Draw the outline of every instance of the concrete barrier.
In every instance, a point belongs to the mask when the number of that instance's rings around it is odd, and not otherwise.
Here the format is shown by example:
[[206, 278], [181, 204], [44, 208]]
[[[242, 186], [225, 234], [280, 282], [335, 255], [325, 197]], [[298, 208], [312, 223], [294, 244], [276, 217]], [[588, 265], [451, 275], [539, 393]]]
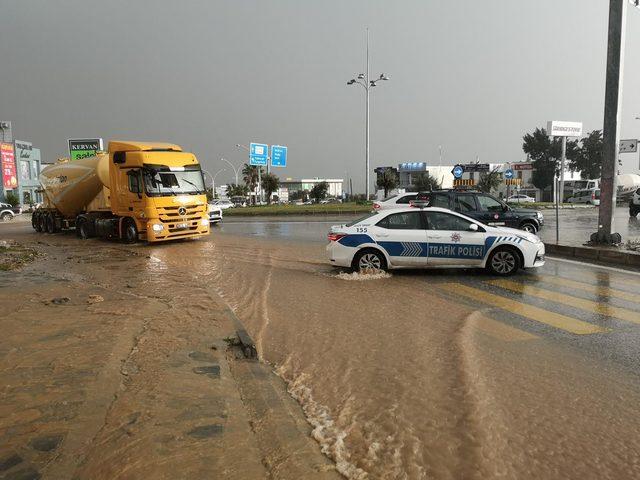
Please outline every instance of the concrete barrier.
[[613, 248], [582, 246], [575, 246], [549, 243], [545, 243], [546, 254], [566, 258], [572, 258], [592, 261], [619, 266], [626, 266], [635, 269], [640, 269], [640, 253]]

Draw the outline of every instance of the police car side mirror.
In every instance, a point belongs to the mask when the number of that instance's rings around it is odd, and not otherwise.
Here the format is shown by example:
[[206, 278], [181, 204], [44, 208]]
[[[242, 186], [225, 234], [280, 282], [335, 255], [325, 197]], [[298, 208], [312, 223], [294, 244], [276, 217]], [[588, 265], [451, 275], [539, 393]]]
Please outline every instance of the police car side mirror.
[[473, 223], [469, 225], [468, 230], [470, 231], [477, 232], [479, 229], [478, 225]]

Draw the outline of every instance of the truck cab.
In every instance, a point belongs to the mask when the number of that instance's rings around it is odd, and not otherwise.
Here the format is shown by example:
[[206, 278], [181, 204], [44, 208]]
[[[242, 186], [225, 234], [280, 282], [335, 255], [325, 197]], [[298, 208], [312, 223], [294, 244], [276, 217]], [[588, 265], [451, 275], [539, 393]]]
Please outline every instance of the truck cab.
[[138, 143], [110, 142], [109, 147], [110, 200], [112, 213], [118, 217], [132, 219], [124, 227], [124, 237], [144, 237], [149, 241], [158, 241], [209, 234], [209, 223], [205, 187], [200, 166], [194, 154], [185, 152], [177, 145], [160, 143], [142, 144]]

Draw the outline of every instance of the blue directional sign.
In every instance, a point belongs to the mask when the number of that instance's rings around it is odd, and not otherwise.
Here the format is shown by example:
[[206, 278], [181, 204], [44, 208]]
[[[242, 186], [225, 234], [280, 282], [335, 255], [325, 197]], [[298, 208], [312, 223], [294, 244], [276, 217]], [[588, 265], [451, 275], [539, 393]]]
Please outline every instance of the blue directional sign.
[[268, 159], [268, 145], [264, 144], [254, 143], [250, 143], [250, 161], [250, 165], [257, 166], [266, 166]]
[[512, 179], [514, 176], [514, 171], [511, 169], [507, 169], [504, 174], [504, 177], [507, 179]]
[[459, 179], [463, 176], [464, 170], [464, 169], [461, 165], [457, 165], [453, 168], [452, 173], [454, 176], [454, 178]]
[[287, 163], [287, 146], [273, 145], [271, 147], [271, 166], [276, 167], [286, 167]]

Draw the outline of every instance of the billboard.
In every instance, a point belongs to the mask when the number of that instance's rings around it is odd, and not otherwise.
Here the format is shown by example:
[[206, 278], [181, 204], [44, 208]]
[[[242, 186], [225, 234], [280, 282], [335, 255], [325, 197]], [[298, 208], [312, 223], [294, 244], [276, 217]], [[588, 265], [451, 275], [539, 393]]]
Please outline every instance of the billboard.
[[549, 136], [568, 137], [578, 137], [582, 136], [582, 122], [552, 121], [548, 121], [547, 128], [547, 133]]
[[9, 190], [17, 188], [18, 184], [17, 177], [17, 171], [14, 152], [14, 148], [13, 144], [7, 143], [0, 143], [0, 161], [2, 168], [2, 177], [4, 189]]
[[71, 161], [94, 156], [95, 156], [97, 152], [103, 150], [103, 140], [100, 138], [96, 138], [92, 139], [68, 139], [70, 157]]

